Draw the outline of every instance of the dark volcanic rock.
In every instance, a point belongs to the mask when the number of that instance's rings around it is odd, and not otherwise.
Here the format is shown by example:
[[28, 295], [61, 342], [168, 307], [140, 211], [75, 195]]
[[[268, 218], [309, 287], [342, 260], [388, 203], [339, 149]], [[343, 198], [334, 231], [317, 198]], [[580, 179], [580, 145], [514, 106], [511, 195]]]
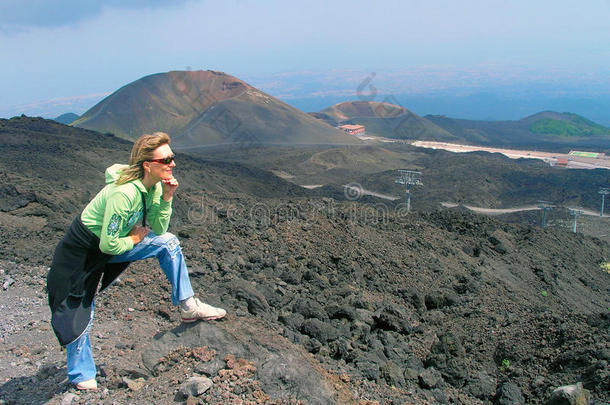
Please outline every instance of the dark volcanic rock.
[[315, 301], [310, 299], [296, 299], [293, 305], [293, 312], [298, 313], [302, 315], [306, 318], [315, 318], [322, 321], [328, 320], [328, 316], [326, 312], [322, 306]]
[[[219, 358], [226, 358], [229, 354], [233, 356], [251, 359], [256, 364], [258, 377], [266, 393], [275, 398], [285, 398], [297, 392], [311, 403], [320, 404], [336, 404], [333, 399], [334, 391], [304, 353], [273, 335], [255, 334], [249, 329], [253, 326], [246, 324], [234, 325], [236, 331], [231, 331], [225, 327], [207, 322], [199, 322], [194, 324], [183, 324], [172, 330], [157, 336], [143, 356], [143, 363], [149, 370], [157, 372], [163, 364], [164, 356], [180, 347], [199, 347], [204, 345], [217, 352]], [[242, 341], [239, 337], [244, 330], [252, 333], [249, 341]]]
[[394, 331], [404, 334], [410, 333], [411, 329], [406, 314], [398, 308], [394, 307], [385, 307], [373, 315], [374, 326], [380, 329]]
[[183, 398], [187, 398], [190, 396], [198, 396], [202, 394], [208, 390], [213, 386], [213, 382], [209, 379], [204, 377], [191, 377], [180, 387], [179, 392]]
[[423, 388], [430, 389], [436, 387], [443, 382], [443, 379], [441, 373], [433, 367], [429, 367], [423, 371], [419, 375], [419, 380], [420, 384]]
[[389, 361], [384, 365], [382, 366], [380, 371], [381, 378], [385, 379], [387, 384], [395, 386], [400, 387], [404, 386], [405, 382], [405, 377], [404, 379], [403, 371], [398, 365], [391, 361]]
[[[524, 403], [541, 404], [563, 382], [582, 381], [597, 404], [608, 400], [609, 280], [603, 264], [610, 260], [608, 240], [569, 232], [561, 226], [572, 224], [568, 213], [557, 209], [550, 213], [548, 227], [501, 223], [495, 218], [437, 209], [441, 197], [468, 203], [475, 197], [485, 207], [527, 202], [540, 190], [590, 208], [599, 204], [598, 186], [607, 184], [607, 170], [558, 170], [529, 161], [515, 162], [481, 153], [455, 156], [435, 151], [419, 151], [406, 144], [351, 149], [316, 147], [287, 150], [249, 149], [231, 157], [281, 167], [288, 152], [290, 171], [307, 171], [317, 164], [327, 168], [339, 159], [358, 165], [363, 153], [399, 154], [402, 162], [426, 168], [427, 187], [414, 189], [414, 201], [433, 210], [399, 214], [400, 208], [385, 200], [383, 218], [370, 216], [381, 204], [373, 198], [344, 202], [343, 189], [328, 185], [313, 193], [262, 170], [224, 161], [223, 153], [209, 154], [209, 161], [178, 154], [176, 173], [181, 186], [174, 198], [171, 231], [180, 236], [196, 295], [229, 310], [225, 321], [173, 329], [180, 317], [167, 300], [171, 290], [154, 260], [132, 264], [123, 283], [99, 295], [93, 337], [95, 355], [100, 364], [99, 393], [79, 393], [78, 403], [171, 403], [178, 385], [194, 371], [219, 381], [197, 400], [209, 403], [266, 402], [270, 401], [353, 404], [365, 397], [379, 403]], [[69, 388], [65, 383], [65, 363], [49, 328], [43, 281], [55, 246], [73, 219], [104, 184], [103, 170], [111, 164], [127, 161], [131, 144], [113, 137], [28, 117], [0, 121], [0, 142], [4, 159], [0, 160], [0, 256], [17, 263], [0, 266], [2, 321], [0, 325], [0, 375], [4, 376], [0, 396], [6, 403], [58, 403]], [[145, 350], [155, 351], [156, 360], [146, 351], [145, 362], [157, 373], [138, 391], [127, 390], [114, 370], [132, 370]], [[357, 179], [371, 190], [396, 194], [393, 170]], [[605, 219], [582, 217], [582, 231], [607, 235]], [[188, 351], [209, 343], [219, 352], [217, 358], [205, 361]], [[254, 368], [230, 369], [224, 359], [229, 353], [254, 362]], [[324, 183], [336, 181], [335, 175], [354, 177], [362, 173], [338, 168], [325, 171]], [[173, 334], [176, 340], [162, 351], [156, 346]], [[149, 345], [150, 336], [158, 331], [171, 331]], [[251, 207], [265, 207], [268, 215], [252, 215]], [[539, 223], [539, 211], [526, 218], [531, 224]], [[344, 388], [348, 396], [337, 397], [336, 384]], [[437, 387], [423, 390], [417, 386], [425, 372], [424, 385]], [[432, 368], [443, 378], [434, 383]], [[494, 381], [501, 381], [494, 398]], [[322, 198], [329, 192], [338, 199]]]
[[576, 383], [578, 384], [564, 386], [556, 388], [552, 393], [550, 397], [546, 402], [545, 405], [575, 405], [588, 404], [590, 399], [590, 394], [587, 390], [583, 388], [582, 383]]
[[506, 382], [501, 384], [498, 388], [496, 395], [496, 400], [498, 405], [525, 405], [525, 400], [519, 387], [514, 384], [509, 382]]
[[302, 324], [305, 319], [304, 316], [298, 313], [294, 313], [287, 313], [281, 314], [278, 318], [278, 320], [288, 327], [294, 331], [299, 330]]
[[484, 400], [488, 400], [495, 395], [497, 385], [495, 379], [490, 376], [490, 375], [483, 371], [479, 371], [476, 376], [467, 382], [464, 388], [466, 392], [477, 398]]
[[352, 306], [348, 305], [344, 305], [330, 304], [326, 309], [328, 316], [332, 319], [346, 319], [350, 321], [355, 321], [358, 319], [358, 315], [356, 311]]
[[428, 368], [431, 366], [440, 371], [448, 382], [455, 386], [461, 387], [467, 376], [467, 367], [465, 363], [465, 351], [462, 344], [462, 339], [453, 333], [449, 333], [439, 337], [439, 341], [433, 345], [426, 359], [425, 364]]
[[458, 300], [457, 295], [451, 291], [447, 290], [445, 291], [439, 291], [428, 294], [425, 298], [425, 305], [428, 310], [436, 309], [440, 309], [449, 306], [454, 305]]
[[305, 320], [301, 325], [300, 329], [302, 333], [313, 338], [314, 338], [323, 343], [331, 341], [337, 339], [339, 335], [338, 331], [331, 325], [329, 323], [318, 320], [320, 319], [311, 318]]
[[8, 184], [0, 184], [0, 211], [8, 212], [20, 208], [24, 207], [31, 202], [36, 201], [35, 193], [31, 192], [23, 193], [18, 192], [14, 185]]
[[230, 293], [235, 297], [246, 302], [249, 311], [254, 315], [268, 312], [270, 308], [266, 298], [250, 283], [241, 279], [236, 279], [228, 283], [227, 288]]

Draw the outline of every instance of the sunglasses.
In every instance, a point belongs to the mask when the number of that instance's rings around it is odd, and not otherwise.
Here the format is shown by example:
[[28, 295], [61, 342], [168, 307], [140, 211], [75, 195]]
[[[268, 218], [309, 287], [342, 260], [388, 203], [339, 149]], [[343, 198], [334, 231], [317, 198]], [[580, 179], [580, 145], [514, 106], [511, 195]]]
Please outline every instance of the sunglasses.
[[173, 162], [175, 158], [175, 157], [173, 154], [172, 156], [164, 158], [156, 159], [151, 159], [146, 161], [150, 162], [154, 162], [163, 164], [167, 165]]

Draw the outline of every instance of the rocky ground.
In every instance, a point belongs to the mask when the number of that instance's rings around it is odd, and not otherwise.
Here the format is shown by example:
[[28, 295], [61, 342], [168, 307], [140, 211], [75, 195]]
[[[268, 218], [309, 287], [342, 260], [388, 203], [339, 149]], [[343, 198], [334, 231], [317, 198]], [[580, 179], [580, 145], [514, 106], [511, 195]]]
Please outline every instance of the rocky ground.
[[603, 240], [552, 228], [513, 224], [458, 211], [405, 212], [395, 207], [317, 197], [265, 198], [244, 192], [221, 193], [212, 183], [204, 183], [211, 191], [202, 193], [197, 181], [214, 175], [226, 182], [236, 167], [214, 168], [190, 161], [191, 170], [182, 176], [171, 229], [180, 239], [190, 269], [193, 286], [203, 300], [226, 308], [229, 314], [222, 321], [181, 325], [177, 311], [169, 304], [169, 286], [154, 259], [133, 264], [114, 286], [98, 296], [92, 337], [100, 390], [89, 393], [76, 392], [65, 379], [65, 359], [50, 328], [44, 288], [46, 273], [54, 247], [71, 220], [100, 185], [84, 175], [81, 189], [75, 186], [78, 176], [59, 178], [52, 173], [68, 170], [74, 173], [101, 171], [108, 162], [76, 163], [69, 158], [73, 150], [90, 141], [77, 137], [57, 163], [40, 152], [33, 160], [24, 155], [38, 137], [19, 139], [7, 151], [11, 165], [0, 161], [0, 309], [0, 404], [143, 404], [156, 403], [221, 404], [545, 404], [557, 387], [581, 382], [593, 405], [610, 402], [610, 275], [604, 264], [610, 261], [610, 245]]
[[[133, 265], [118, 284], [99, 296], [92, 338], [100, 373], [100, 392], [75, 396], [71, 403], [167, 403], [181, 399], [180, 389], [190, 377], [208, 377], [213, 386], [191, 403], [364, 403], [369, 400], [381, 403], [520, 403], [500, 402], [504, 391], [523, 396], [525, 403], [541, 403], [558, 386], [582, 381], [597, 401], [608, 400], [609, 358], [608, 274], [599, 265], [608, 258], [608, 244], [581, 235], [504, 224], [482, 217], [450, 212], [382, 218], [357, 203], [333, 206], [331, 200], [280, 202], [268, 206], [270, 216], [248, 216], [228, 208], [208, 207], [216, 215], [177, 229], [190, 264], [193, 283], [201, 298], [228, 309], [227, 320], [181, 327], [176, 311], [168, 303], [168, 286], [153, 260]], [[10, 315], [3, 320], [2, 398], [8, 403], [59, 403], [76, 393], [65, 380], [64, 360], [50, 330], [44, 292], [45, 266], [35, 266], [15, 255], [16, 261], [3, 261], [2, 311]], [[243, 206], [252, 206], [256, 201], [245, 200]]]

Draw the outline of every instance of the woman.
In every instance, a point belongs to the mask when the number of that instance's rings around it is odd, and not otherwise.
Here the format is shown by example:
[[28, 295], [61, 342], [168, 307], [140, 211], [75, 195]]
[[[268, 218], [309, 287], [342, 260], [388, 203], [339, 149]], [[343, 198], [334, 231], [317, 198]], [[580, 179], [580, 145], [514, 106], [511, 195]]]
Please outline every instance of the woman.
[[[172, 211], [172, 199], [179, 182], [171, 175], [175, 164], [168, 134], [157, 132], [150, 135], [142, 135], [134, 144], [128, 165], [113, 165], [106, 170], [106, 185], [75, 219], [67, 233], [57, 246], [47, 279], [47, 287], [52, 316], [52, 326], [61, 345], [66, 346], [68, 378], [79, 389], [97, 389], [96, 370], [89, 340], [89, 334], [94, 312], [94, 298], [101, 279], [100, 292], [109, 286], [132, 261], [156, 257], [172, 287], [171, 299], [173, 304], [180, 307], [182, 322], [219, 319], [226, 315], [226, 311], [203, 303], [194, 297], [183, 255], [177, 238], [167, 231]], [[142, 225], [136, 225], [141, 219]]]

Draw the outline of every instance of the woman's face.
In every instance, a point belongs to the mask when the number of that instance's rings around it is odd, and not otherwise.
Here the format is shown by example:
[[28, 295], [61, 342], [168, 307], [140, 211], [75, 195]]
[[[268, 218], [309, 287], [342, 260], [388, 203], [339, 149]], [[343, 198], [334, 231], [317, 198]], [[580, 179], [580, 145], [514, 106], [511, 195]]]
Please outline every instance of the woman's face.
[[[172, 168], [176, 166], [175, 162], [171, 161], [168, 165], [161, 162], [150, 161], [146, 163], [150, 169], [149, 174], [151, 177], [157, 180], [172, 179]], [[172, 157], [174, 156], [173, 152], [168, 144], [164, 144], [155, 149], [153, 153], [152, 159], [162, 159]]]

